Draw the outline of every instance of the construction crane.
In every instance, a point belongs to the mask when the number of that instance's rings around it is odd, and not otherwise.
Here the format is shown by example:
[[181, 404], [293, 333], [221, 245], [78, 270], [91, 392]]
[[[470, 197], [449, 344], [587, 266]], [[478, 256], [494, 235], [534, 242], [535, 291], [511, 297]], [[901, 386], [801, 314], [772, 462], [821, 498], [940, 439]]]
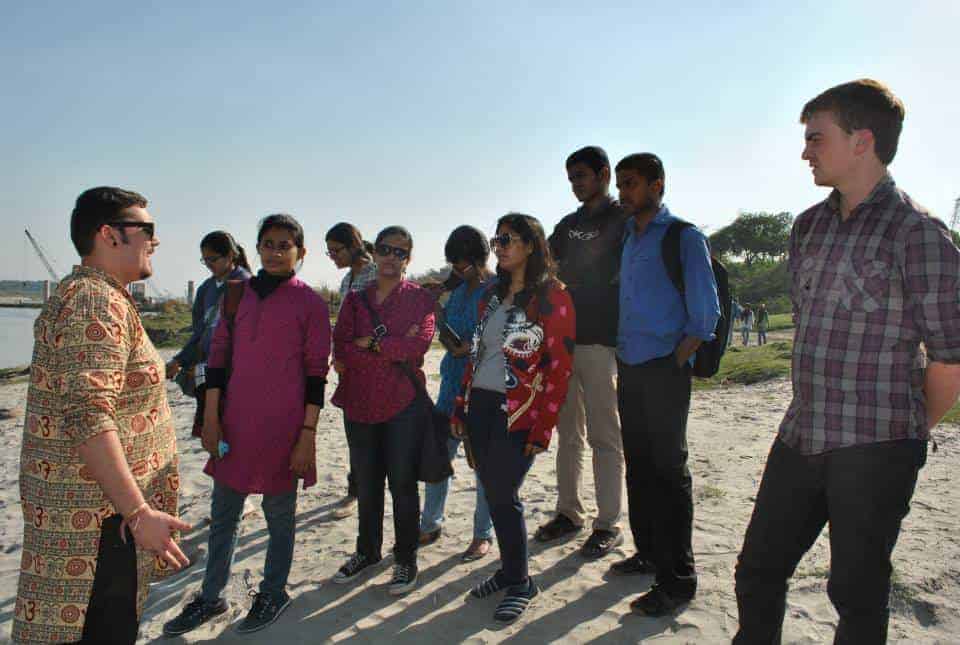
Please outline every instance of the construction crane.
[[56, 271], [38, 243], [26, 228], [24, 231], [27, 238], [30, 242], [41, 261], [47, 270], [51, 278], [55, 282], [59, 282], [60, 279]]

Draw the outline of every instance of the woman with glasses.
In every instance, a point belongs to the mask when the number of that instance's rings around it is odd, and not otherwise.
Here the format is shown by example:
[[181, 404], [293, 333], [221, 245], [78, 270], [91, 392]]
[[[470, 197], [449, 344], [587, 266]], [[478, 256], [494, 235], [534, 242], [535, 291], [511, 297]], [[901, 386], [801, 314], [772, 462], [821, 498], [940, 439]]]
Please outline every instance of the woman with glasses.
[[228, 290], [224, 310], [213, 337], [207, 371], [207, 396], [202, 442], [211, 456], [204, 471], [214, 479], [207, 563], [200, 594], [183, 609], [181, 614], [163, 627], [166, 635], [184, 634], [227, 610], [227, 602], [220, 596], [228, 581], [240, 517], [247, 494], [263, 494], [262, 506], [268, 530], [264, 576], [249, 613], [236, 630], [241, 633], [255, 632], [271, 624], [291, 602], [285, 588], [292, 563], [298, 479], [305, 489], [316, 482], [316, 428], [323, 401], [332, 335], [326, 302], [295, 273], [306, 253], [303, 230], [291, 215], [279, 214], [266, 217], [260, 224], [256, 245], [263, 268], [245, 283], [234, 316], [228, 308], [233, 296]]
[[510, 622], [521, 616], [538, 590], [528, 571], [527, 534], [519, 490], [536, 454], [546, 450], [567, 392], [572, 365], [575, 331], [575, 313], [570, 295], [556, 278], [551, 254], [541, 224], [531, 216], [513, 213], [500, 218], [491, 246], [497, 257], [497, 278], [480, 300], [480, 320], [474, 333], [470, 362], [456, 404], [451, 428], [456, 436], [468, 435], [494, 523], [501, 559], [501, 569], [470, 591], [473, 596], [483, 599], [504, 590], [504, 595], [494, 613], [495, 621]]
[[[460, 226], [452, 232], [445, 245], [446, 260], [450, 265], [454, 284], [444, 307], [438, 313], [439, 338], [446, 350], [440, 366], [441, 381], [437, 407], [448, 415], [452, 415], [455, 397], [459, 391], [470, 352], [472, 335], [478, 321], [479, 302], [491, 277], [487, 264], [491, 249], [481, 231], [469, 226]], [[420, 525], [420, 546], [427, 546], [440, 538], [450, 479], [441, 482], [426, 484], [424, 505]], [[493, 526], [482, 485], [477, 477], [473, 532], [473, 539], [461, 557], [464, 562], [478, 560], [488, 553], [492, 544]], [[448, 444], [451, 460], [455, 456], [461, 442], [460, 438], [451, 437]]]
[[424, 386], [423, 357], [428, 350], [434, 333], [434, 298], [430, 292], [404, 277], [411, 255], [413, 240], [407, 229], [393, 225], [379, 232], [374, 248], [378, 280], [363, 291], [349, 293], [341, 306], [334, 332], [335, 357], [343, 363], [348, 378], [340, 380], [332, 401], [344, 410], [352, 471], [357, 482], [359, 526], [355, 552], [332, 578], [338, 585], [351, 582], [381, 560], [384, 506], [384, 480], [388, 482], [392, 497], [395, 538], [393, 575], [388, 587], [391, 595], [403, 595], [416, 587], [419, 516], [418, 466], [420, 459], [423, 411], [419, 408], [418, 389]]
[[186, 394], [195, 396], [197, 403], [193, 426], [193, 436], [200, 436], [203, 423], [205, 395], [205, 377], [206, 359], [209, 354], [211, 340], [219, 318], [220, 303], [228, 280], [247, 280], [250, 276], [250, 269], [244, 250], [227, 231], [215, 231], [206, 235], [200, 243], [201, 263], [213, 274], [201, 284], [196, 293], [192, 309], [192, 333], [184, 347], [166, 364], [166, 375], [168, 379], [175, 379]]
[[[376, 280], [377, 265], [373, 260], [373, 246], [368, 242], [364, 241], [359, 230], [350, 223], [340, 222], [329, 229], [326, 235], [327, 254], [339, 269], [348, 269], [340, 284], [339, 293], [341, 306], [349, 292], [363, 290]], [[338, 502], [332, 513], [335, 518], [340, 519], [350, 516], [354, 511], [357, 503], [357, 491], [353, 472], [348, 472], [348, 494]], [[333, 367], [341, 379], [346, 378], [343, 369], [343, 364], [334, 357]]]

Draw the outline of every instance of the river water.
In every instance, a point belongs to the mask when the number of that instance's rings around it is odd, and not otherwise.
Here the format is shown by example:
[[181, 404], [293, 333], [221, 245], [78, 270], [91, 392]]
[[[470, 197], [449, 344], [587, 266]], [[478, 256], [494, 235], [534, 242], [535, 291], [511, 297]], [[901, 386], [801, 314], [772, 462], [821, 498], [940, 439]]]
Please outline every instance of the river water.
[[29, 364], [32, 355], [33, 343], [33, 324], [41, 309], [24, 309], [0, 307], [0, 368], [4, 368]]

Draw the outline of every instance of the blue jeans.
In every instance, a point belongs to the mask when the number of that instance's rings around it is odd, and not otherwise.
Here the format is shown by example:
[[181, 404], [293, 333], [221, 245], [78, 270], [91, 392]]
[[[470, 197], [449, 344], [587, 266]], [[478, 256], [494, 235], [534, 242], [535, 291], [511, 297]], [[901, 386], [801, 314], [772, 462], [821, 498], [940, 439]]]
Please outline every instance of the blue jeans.
[[[434, 531], [440, 528], [444, 520], [444, 513], [449, 487], [450, 478], [442, 482], [436, 483], [426, 483], [425, 488], [425, 498], [423, 510], [421, 514], [420, 531], [425, 533]], [[493, 523], [482, 484], [476, 475], [476, 503], [474, 515], [473, 530], [474, 539], [493, 539]], [[461, 442], [458, 438], [451, 437], [448, 441], [448, 450], [451, 461], [455, 457]]]
[[[200, 595], [205, 602], [215, 602], [220, 596], [228, 581], [237, 539], [237, 528], [247, 495], [215, 481], [213, 494], [207, 563]], [[284, 494], [263, 496], [262, 506], [269, 533], [264, 574], [259, 591], [276, 597], [284, 593], [293, 559], [297, 490]]]

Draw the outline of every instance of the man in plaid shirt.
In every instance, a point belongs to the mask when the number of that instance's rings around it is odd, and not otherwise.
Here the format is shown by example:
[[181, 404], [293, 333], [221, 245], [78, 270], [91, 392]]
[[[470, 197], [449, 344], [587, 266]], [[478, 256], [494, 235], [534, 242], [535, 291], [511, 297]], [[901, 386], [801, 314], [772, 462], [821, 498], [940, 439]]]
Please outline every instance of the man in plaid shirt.
[[832, 563], [827, 592], [839, 615], [835, 643], [881, 643], [886, 641], [892, 552], [923, 464], [930, 431], [960, 395], [960, 250], [952, 243], [948, 229], [897, 187], [886, 169], [895, 156], [904, 115], [903, 105], [882, 83], [861, 79], [832, 88], [807, 103], [802, 112], [806, 142], [802, 158], [810, 163], [815, 184], [834, 188], [827, 199], [797, 217], [790, 237], [789, 252], [795, 333], [792, 367], [793, 397], [770, 452], [735, 573], [740, 627], [734, 643], [780, 643], [788, 578], [828, 521]]

